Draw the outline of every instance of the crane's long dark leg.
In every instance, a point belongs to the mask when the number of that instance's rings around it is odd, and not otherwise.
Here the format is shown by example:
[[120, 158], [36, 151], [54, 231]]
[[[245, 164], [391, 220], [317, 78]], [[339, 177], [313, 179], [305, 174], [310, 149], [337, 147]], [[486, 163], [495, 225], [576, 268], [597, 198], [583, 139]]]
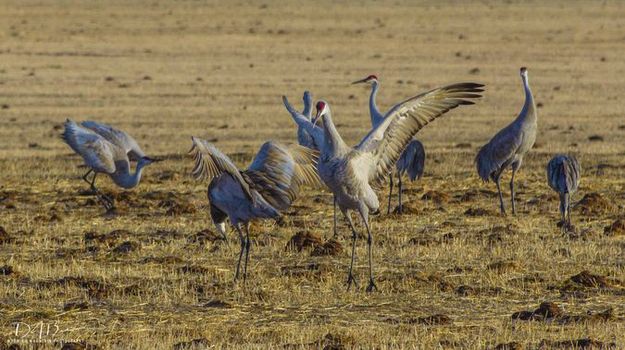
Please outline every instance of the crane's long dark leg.
[[398, 173], [398, 210], [399, 214], [403, 214], [402, 195], [403, 188], [402, 183], [402, 178], [401, 174]]
[[245, 225], [246, 235], [246, 242], [245, 251], [246, 249], [245, 258], [244, 272], [243, 275], [244, 283], [246, 282], [247, 272], [247, 268], [249, 260], [249, 255], [251, 244], [249, 230], [249, 226], [250, 226], [249, 222]]
[[368, 251], [369, 269], [369, 273], [370, 277], [369, 284], [366, 290], [367, 292], [371, 292], [378, 288], [375, 284], [373, 272], [372, 254], [372, 250], [373, 238], [369, 227], [368, 218], [368, 209], [361, 206], [359, 209], [360, 214], [368, 234], [367, 245]]
[[[98, 190], [95, 185], [95, 181], [98, 173], [91, 168], [87, 173], [83, 175], [82, 179], [90, 185], [91, 193], [96, 196], [103, 205], [107, 212], [111, 212], [114, 208], [113, 199], [105, 195]], [[88, 179], [88, 176], [92, 171], [94, 174], [90, 182]]]
[[501, 214], [505, 215], [506, 214], [504, 204], [503, 197], [500, 186], [500, 175], [502, 174], [498, 174], [494, 179], [496, 184], [499, 196], [500, 204], [500, 208]]
[[515, 201], [515, 197], [514, 182], [515, 174], [518, 168], [519, 167], [515, 165], [518, 163], [513, 163], [512, 166], [512, 174], [510, 182], [511, 200], [512, 210], [512, 214], [515, 215], [516, 213]]
[[352, 284], [353, 283], [357, 289], [359, 284], [353, 275], [353, 268], [355, 257], [355, 250], [357, 235], [353, 222], [350, 215], [347, 211], [343, 211], [344, 216], [345, 216], [352, 231], [352, 249], [350, 266], [348, 274], [347, 285], [347, 290], [349, 291]]
[[389, 180], [390, 186], [388, 200], [387, 215], [389, 215], [391, 211], [391, 203], [393, 187], [394, 185], [392, 173], [389, 178], [390, 178], [390, 182]]
[[337, 239], [338, 238], [337, 219], [337, 202], [336, 197], [334, 194], [333, 196], [333, 238]]
[[[93, 182], [95, 182], [95, 174], [93, 180], [91, 181], [88, 180], [88, 175], [94, 171], [93, 169], [89, 169], [87, 173], [85, 173], [82, 177], [83, 180], [89, 184], [90, 184], [92, 192], [93, 190]], [[96, 174], [97, 176], [97, 173]]]
[[240, 266], [243, 254], [245, 247], [245, 239], [240, 227], [239, 223], [234, 224], [233, 222], [233, 225], [237, 231], [239, 235], [240, 241], [240, 249], [238, 261], [236, 267], [234, 281], [238, 280], [239, 276]]
[[559, 196], [560, 202], [559, 209], [561, 216], [561, 224], [560, 229], [561, 233], [565, 233], [566, 231], [567, 220], [566, 219], [566, 194], [560, 193], [559, 192]]
[[570, 204], [570, 195], [569, 193], [565, 193], [564, 195], [565, 201], [564, 205], [565, 205], [564, 209], [566, 210], [566, 214], [564, 223], [566, 224], [567, 231], [571, 229]]

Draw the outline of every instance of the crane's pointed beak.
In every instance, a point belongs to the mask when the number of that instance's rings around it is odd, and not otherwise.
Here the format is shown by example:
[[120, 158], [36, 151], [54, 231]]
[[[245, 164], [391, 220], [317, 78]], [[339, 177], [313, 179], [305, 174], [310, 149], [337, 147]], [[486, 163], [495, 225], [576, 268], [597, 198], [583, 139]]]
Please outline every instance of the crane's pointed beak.
[[312, 123], [314, 125], [316, 125], [318, 120], [319, 120], [322, 111], [321, 110], [317, 110], [316, 113], [315, 117], [313, 118]]
[[351, 83], [352, 85], [356, 84], [363, 83], [367, 82], [368, 78], [363, 78], [365, 79], [358, 80]]

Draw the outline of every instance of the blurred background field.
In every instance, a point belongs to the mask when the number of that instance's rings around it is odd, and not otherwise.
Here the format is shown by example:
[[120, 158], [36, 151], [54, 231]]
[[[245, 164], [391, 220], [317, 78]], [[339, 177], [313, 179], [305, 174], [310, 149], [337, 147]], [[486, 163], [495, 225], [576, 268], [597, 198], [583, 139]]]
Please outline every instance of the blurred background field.
[[[102, 348], [342, 348], [496, 348], [565, 348], [590, 346], [621, 347], [625, 345], [625, 225], [620, 220], [625, 202], [623, 93], [625, 89], [625, 4], [613, 1], [483, 2], [431, 1], [304, 2], [12, 1], [0, 1], [0, 227], [0, 342], [15, 343], [15, 323], [59, 325], [59, 331], [40, 347], [60, 348], [62, 339]], [[447, 83], [473, 81], [487, 84], [483, 99], [476, 105], [455, 110], [418, 133], [428, 152], [425, 177], [405, 190], [409, 214], [374, 216], [372, 229], [376, 237], [375, 264], [380, 293], [344, 292], [349, 253], [348, 227], [341, 225], [343, 249], [329, 249], [319, 257], [312, 247], [285, 249], [293, 234], [309, 234], [323, 241], [331, 235], [331, 194], [309, 189], [280, 222], [256, 222], [247, 288], [231, 282], [238, 244], [231, 232], [228, 244], [215, 239], [208, 215], [205, 183], [191, 180], [190, 135], [207, 138], [244, 167], [266, 139], [296, 142], [296, 128], [281, 103], [283, 93], [299, 108], [304, 89], [331, 103], [335, 124], [349, 143], [355, 143], [369, 130], [368, 88], [349, 83], [375, 73], [382, 83], [377, 103], [384, 109], [407, 97]], [[108, 179], [98, 178], [103, 190], [115, 195], [122, 214], [110, 220], [92, 198], [78, 195], [83, 188], [81, 161], [58, 137], [65, 118], [107, 122], [132, 134], [148, 154], [167, 158], [147, 169], [140, 185], [131, 191], [119, 191]], [[519, 216], [499, 217], [494, 185], [480, 182], [472, 164], [477, 149], [518, 114], [524, 99], [517, 68], [526, 65], [539, 109], [538, 139], [518, 176]], [[557, 227], [557, 197], [546, 185], [544, 166], [558, 152], [573, 152], [583, 164], [583, 179], [573, 217], [578, 233], [564, 236]], [[514, 312], [538, 309], [535, 315], [552, 316], [549, 321], [512, 319]], [[357, 272], [363, 282], [366, 269], [365, 240], [359, 240]]]

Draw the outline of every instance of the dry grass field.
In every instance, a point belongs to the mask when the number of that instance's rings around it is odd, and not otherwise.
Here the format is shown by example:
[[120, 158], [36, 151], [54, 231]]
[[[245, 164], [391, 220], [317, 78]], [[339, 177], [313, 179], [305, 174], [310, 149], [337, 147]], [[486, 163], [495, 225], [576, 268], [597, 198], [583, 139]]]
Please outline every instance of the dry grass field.
[[[458, 2], [454, 1], [279, 2], [33, 1], [0, 1], [0, 350], [12, 344], [21, 348], [110, 349], [182, 349], [193, 348], [324, 349], [363, 348], [478, 349], [625, 348], [625, 221], [620, 221], [625, 203], [625, 98], [625, 3], [611, 1]], [[317, 247], [286, 248], [293, 234], [309, 234], [325, 240], [332, 232], [331, 193], [308, 188], [281, 221], [254, 222], [248, 285], [232, 282], [239, 241], [231, 230], [227, 243], [217, 239], [208, 215], [205, 183], [191, 179], [190, 135], [209, 139], [244, 167], [261, 144], [269, 139], [296, 143], [296, 128], [279, 99], [284, 93], [299, 107], [304, 89], [332, 103], [334, 120], [349, 144], [357, 142], [369, 128], [368, 87], [348, 84], [369, 74], [377, 74], [382, 82], [378, 102], [384, 109], [407, 96], [444, 84], [469, 80], [486, 84], [485, 96], [474, 106], [458, 108], [418, 133], [428, 152], [424, 179], [407, 185], [405, 215], [380, 215], [372, 217], [378, 292], [365, 294], [367, 266], [365, 239], [358, 240], [356, 267], [361, 289], [345, 292], [349, 252], [349, 230], [342, 222], [339, 244], [325, 251]], [[82, 161], [58, 138], [65, 118], [108, 122], [134, 135], [147, 153], [166, 159], [147, 168], [140, 186], [121, 192], [103, 175], [98, 180], [102, 189], [116, 197], [120, 215], [110, 218], [92, 197], [82, 195]], [[519, 113], [524, 98], [518, 68], [526, 65], [539, 108], [538, 140], [518, 176], [518, 216], [500, 217], [494, 184], [481, 184], [472, 163], [478, 147]], [[572, 152], [582, 162], [583, 178], [573, 215], [577, 233], [560, 234], [557, 196], [546, 185], [545, 164], [557, 152]], [[380, 189], [381, 200], [389, 189]]]

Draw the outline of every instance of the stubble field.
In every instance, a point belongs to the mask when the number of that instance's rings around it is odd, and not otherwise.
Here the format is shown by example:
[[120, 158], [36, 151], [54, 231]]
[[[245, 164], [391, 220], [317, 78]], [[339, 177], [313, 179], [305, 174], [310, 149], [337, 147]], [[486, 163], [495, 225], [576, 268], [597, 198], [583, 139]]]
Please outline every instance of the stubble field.
[[[25, 348], [61, 348], [68, 341], [78, 348], [157, 349], [212, 348], [443, 348], [475, 349], [622, 348], [625, 344], [625, 221], [620, 221], [625, 201], [623, 93], [625, 89], [625, 5], [615, 2], [482, 2], [473, 4], [454, 2], [281, 3], [277, 1], [251, 2], [73, 2], [2, 1], [0, 9], [0, 349], [13, 343]], [[362, 285], [355, 291], [345, 292], [349, 252], [349, 229], [341, 222], [339, 243], [321, 245], [332, 235], [331, 193], [309, 188], [279, 222], [254, 222], [248, 285], [232, 282], [238, 246], [235, 232], [229, 232], [228, 243], [218, 239], [209, 220], [206, 185], [189, 177], [193, 163], [188, 154], [191, 135], [209, 139], [244, 168], [266, 139], [296, 142], [296, 128], [281, 103], [283, 93], [300, 108], [304, 89], [331, 103], [335, 123], [347, 142], [354, 145], [369, 129], [368, 88], [348, 83], [375, 73], [382, 81], [378, 102], [384, 109], [409, 96], [450, 82], [473, 81], [487, 85], [484, 96], [475, 106], [461, 107], [423, 129], [418, 136], [427, 149], [425, 178], [405, 186], [405, 215], [386, 215], [386, 187], [379, 191], [383, 214], [372, 217], [375, 270], [379, 292], [365, 294], [367, 266], [365, 240], [358, 240], [356, 271]], [[82, 161], [58, 138], [65, 118], [107, 122], [132, 134], [148, 154], [166, 159], [147, 168], [140, 185], [131, 191], [121, 191], [102, 175], [97, 179], [103, 191], [116, 197], [120, 214], [110, 218], [92, 197], [82, 195]], [[526, 65], [538, 106], [539, 126], [537, 141], [517, 177], [518, 216], [499, 216], [495, 185], [480, 183], [472, 162], [479, 147], [517, 115], [524, 100], [518, 68]], [[573, 152], [583, 165], [583, 178], [573, 215], [576, 232], [564, 234], [555, 226], [559, 218], [557, 196], [547, 187], [544, 167], [553, 154]], [[289, 239], [297, 234], [319, 237], [317, 247], [288, 248]]]

